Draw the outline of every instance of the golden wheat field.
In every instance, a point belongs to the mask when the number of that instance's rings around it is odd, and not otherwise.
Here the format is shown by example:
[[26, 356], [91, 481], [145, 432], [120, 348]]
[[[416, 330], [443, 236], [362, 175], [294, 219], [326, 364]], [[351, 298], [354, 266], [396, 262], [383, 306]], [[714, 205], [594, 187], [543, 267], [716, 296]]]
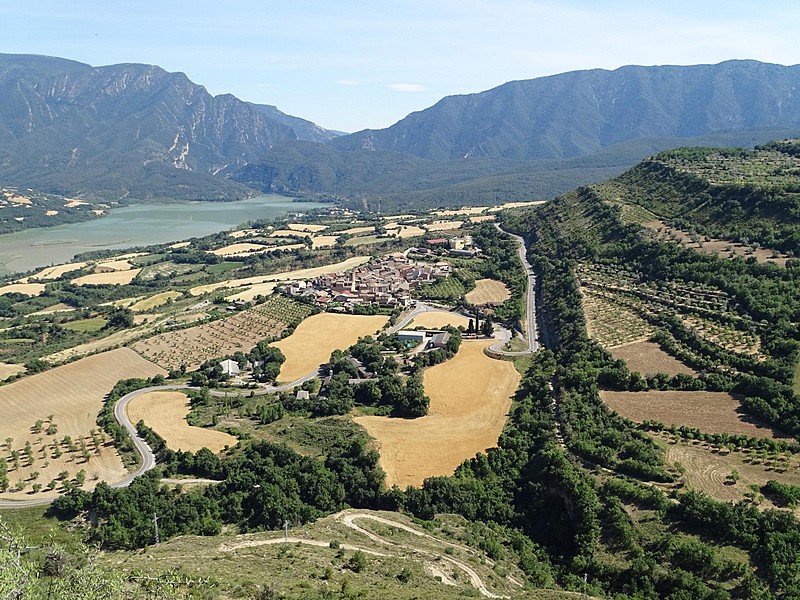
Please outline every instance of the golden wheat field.
[[126, 285], [131, 283], [141, 270], [141, 268], [135, 268], [121, 271], [117, 271], [105, 273], [94, 273], [73, 279], [72, 283], [78, 285]]
[[388, 319], [384, 316], [365, 316], [330, 313], [320, 313], [307, 318], [301, 322], [290, 336], [273, 344], [280, 349], [286, 358], [282, 366], [279, 377], [280, 382], [292, 382], [314, 371], [322, 364], [328, 361], [332, 352], [337, 349], [345, 349], [355, 343], [361, 337], [373, 335], [385, 325]]
[[[99, 480], [112, 482], [121, 479], [127, 473], [116, 451], [103, 436], [92, 438], [91, 431], [99, 429], [95, 423], [104, 397], [119, 380], [134, 377], [148, 377], [166, 372], [125, 347], [91, 356], [45, 372], [29, 376], [0, 388], [0, 441], [3, 445], [0, 455], [8, 461], [10, 485], [16, 486], [20, 480], [28, 482], [24, 490], [2, 494], [3, 498], [25, 499], [58, 493], [60, 482], [53, 491], [42, 491], [35, 495], [30, 493], [34, 484], [42, 484], [43, 489], [63, 471], [67, 471], [72, 478], [80, 469], [86, 472], [86, 487], [90, 488]], [[21, 451], [20, 470], [14, 469], [11, 451]], [[27, 441], [31, 444], [33, 462], [29, 463], [24, 450]], [[37, 433], [35, 427], [37, 420], [42, 420], [42, 430]], [[82, 444], [86, 447], [89, 457], [87, 462], [82, 451]], [[54, 425], [56, 431], [49, 434], [47, 427]], [[5, 441], [11, 439], [10, 449]], [[70, 450], [70, 440], [75, 450]]]
[[163, 438], [170, 449], [195, 452], [204, 447], [216, 453], [228, 446], [235, 446], [238, 441], [234, 436], [216, 430], [192, 426], [187, 423], [186, 416], [190, 410], [189, 398], [184, 393], [177, 391], [165, 391], [163, 392], [152, 392], [140, 395], [129, 402], [126, 408], [128, 418], [134, 424], [141, 420]]
[[402, 225], [397, 233], [397, 237], [403, 239], [420, 236], [424, 234], [425, 230], [419, 227], [411, 225]]
[[475, 281], [476, 287], [465, 295], [466, 301], [474, 305], [479, 305], [491, 303], [494, 304], [502, 304], [505, 300], [509, 299], [511, 295], [507, 287], [503, 282], [492, 279], [481, 279]]
[[240, 243], [231, 244], [215, 250], [210, 253], [220, 256], [229, 256], [248, 253], [255, 251], [262, 250], [267, 247], [263, 244], [242, 242]]
[[312, 248], [316, 249], [320, 248], [329, 247], [335, 245], [337, 241], [338, 237], [337, 235], [316, 235], [312, 237]]
[[25, 365], [6, 363], [0, 363], [0, 381], [4, 380], [11, 376], [25, 371]]
[[465, 329], [468, 327], [470, 319], [460, 314], [456, 313], [441, 311], [431, 311], [422, 313], [413, 319], [409, 326], [410, 327], [439, 328], [448, 325], [455, 327], [463, 326]]
[[654, 420], [665, 424], [692, 427], [708, 433], [720, 433], [743, 434], [755, 437], [772, 438], [787, 437], [744, 413], [737, 398], [732, 394], [725, 392], [693, 391], [661, 391], [651, 390], [643, 392], [600, 391], [601, 398], [609, 407], [621, 415], [634, 421]]
[[48, 267], [31, 276], [30, 279], [37, 280], [44, 280], [57, 279], [66, 273], [80, 269], [88, 265], [86, 262], [76, 262], [56, 266]]
[[0, 287], [0, 295], [3, 295], [11, 293], [18, 293], [33, 296], [38, 296], [45, 290], [45, 284], [39, 283], [12, 283], [4, 286]]
[[465, 460], [496, 445], [506, 421], [512, 397], [520, 382], [520, 376], [511, 362], [495, 360], [488, 357], [483, 351], [493, 340], [463, 341], [457, 354], [447, 362], [426, 369], [423, 376], [425, 390], [430, 399], [429, 415], [415, 419], [398, 419], [374, 416], [362, 416], [355, 419], [380, 444], [380, 463], [386, 474], [386, 486], [398, 485], [401, 489], [411, 485], [420, 486], [426, 477], [450, 475]]
[[326, 225], [317, 224], [297, 223], [293, 223], [288, 225], [287, 224], [287, 229], [294, 231], [306, 232], [317, 233], [325, 230], [329, 227]]
[[424, 226], [426, 229], [431, 232], [452, 230], [460, 228], [464, 224], [460, 221], [436, 220]]
[[177, 291], [167, 291], [155, 295], [130, 305], [130, 309], [135, 312], [146, 311], [164, 304], [170, 300], [174, 300], [181, 297], [183, 294]]

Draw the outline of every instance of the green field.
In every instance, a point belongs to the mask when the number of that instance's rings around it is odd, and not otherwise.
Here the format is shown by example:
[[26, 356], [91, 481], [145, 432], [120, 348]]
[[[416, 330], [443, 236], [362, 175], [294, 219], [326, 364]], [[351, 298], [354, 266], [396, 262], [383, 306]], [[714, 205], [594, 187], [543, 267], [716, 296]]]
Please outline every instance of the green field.
[[95, 332], [100, 330], [107, 324], [107, 320], [101, 317], [95, 317], [86, 319], [78, 320], [63, 324], [62, 327], [67, 330], [79, 332]]
[[213, 275], [217, 275], [225, 273], [238, 268], [244, 264], [241, 262], [229, 261], [225, 261], [220, 263], [206, 266], [206, 272]]

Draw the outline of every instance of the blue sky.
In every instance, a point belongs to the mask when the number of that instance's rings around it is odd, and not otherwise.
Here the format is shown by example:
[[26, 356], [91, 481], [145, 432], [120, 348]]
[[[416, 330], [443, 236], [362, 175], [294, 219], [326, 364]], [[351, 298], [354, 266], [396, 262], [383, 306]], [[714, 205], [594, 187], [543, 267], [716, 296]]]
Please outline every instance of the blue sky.
[[800, 1], [680, 0], [370, 0], [214, 0], [28, 0], [8, 1], [0, 9], [0, 52], [46, 54], [98, 65], [132, 62], [157, 64], [170, 71], [181, 71], [214, 94], [231, 93], [244, 100], [273, 105], [287, 113], [306, 118], [328, 128], [347, 131], [388, 126], [409, 113], [430, 106], [446, 95], [478, 92], [514, 79], [526, 79], [578, 69], [612, 68], [627, 65], [714, 63], [733, 58], [749, 58], [788, 65], [800, 63]]

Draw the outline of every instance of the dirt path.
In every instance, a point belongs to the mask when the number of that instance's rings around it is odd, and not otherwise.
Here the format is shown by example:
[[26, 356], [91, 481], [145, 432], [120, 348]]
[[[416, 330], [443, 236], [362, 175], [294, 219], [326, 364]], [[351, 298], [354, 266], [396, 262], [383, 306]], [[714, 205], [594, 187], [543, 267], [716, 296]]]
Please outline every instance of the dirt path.
[[[353, 513], [345, 512], [335, 515], [336, 519], [346, 526], [366, 536], [370, 539], [378, 543], [411, 551], [415, 553], [440, 558], [462, 571], [467, 575], [472, 586], [476, 588], [486, 598], [509, 598], [509, 596], [495, 594], [488, 589], [477, 572], [464, 562], [448, 556], [440, 556], [428, 551], [409, 545], [387, 540], [380, 536], [366, 530], [355, 523], [356, 520], [370, 520], [396, 528], [400, 529], [416, 536], [459, 549], [468, 553], [478, 555], [475, 551], [470, 548], [448, 542], [404, 524], [381, 516], [360, 512]], [[441, 578], [444, 584], [454, 585], [453, 580], [446, 576]], [[487, 560], [487, 564], [492, 565], [491, 561]]]

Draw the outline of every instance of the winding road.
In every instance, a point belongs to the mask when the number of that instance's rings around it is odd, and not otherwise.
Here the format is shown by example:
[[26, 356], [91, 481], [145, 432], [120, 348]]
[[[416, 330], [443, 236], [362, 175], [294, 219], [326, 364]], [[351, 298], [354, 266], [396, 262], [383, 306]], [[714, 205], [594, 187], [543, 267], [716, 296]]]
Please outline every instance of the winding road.
[[[127, 417], [126, 408], [133, 399], [143, 394], [159, 391], [182, 390], [196, 390], [200, 388], [177, 384], [175, 385], [153, 386], [133, 391], [118, 400], [114, 407], [115, 418], [126, 430], [131, 437], [135, 448], [142, 458], [141, 463], [136, 470], [130, 473], [120, 480], [109, 484], [113, 488], [126, 487], [137, 477], [154, 468], [156, 464], [156, 458], [151, 448], [138, 434], [135, 426]], [[511, 339], [511, 332], [504, 328], [499, 328], [498, 341], [489, 347], [493, 353], [506, 356], [520, 356], [534, 353], [539, 348], [535, 308], [535, 294], [536, 278], [531, 266], [527, 261], [525, 241], [522, 237], [506, 232], [496, 225], [497, 229], [515, 239], [519, 245], [519, 258], [528, 275], [527, 305], [526, 309], [528, 349], [520, 351], [510, 351], [502, 349]], [[318, 369], [290, 383], [275, 386], [267, 385], [252, 389], [237, 389], [230, 392], [213, 390], [209, 393], [215, 397], [225, 397], [230, 393], [251, 393], [256, 396], [291, 390], [321, 375]], [[397, 322], [386, 333], [395, 333], [410, 323], [419, 315], [428, 312], [452, 312], [427, 303], [417, 302], [413, 309], [401, 315]], [[0, 500], [0, 508], [21, 508], [46, 505], [52, 502], [55, 497], [27, 500]]]

